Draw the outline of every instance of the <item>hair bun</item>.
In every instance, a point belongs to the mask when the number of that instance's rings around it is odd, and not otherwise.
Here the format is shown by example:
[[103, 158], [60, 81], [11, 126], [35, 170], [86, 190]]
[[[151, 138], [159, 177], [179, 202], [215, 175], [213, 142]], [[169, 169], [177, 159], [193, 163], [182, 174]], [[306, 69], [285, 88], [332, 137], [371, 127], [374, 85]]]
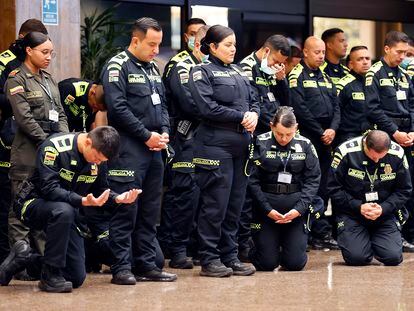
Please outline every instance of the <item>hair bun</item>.
[[210, 53], [209, 46], [208, 42], [207, 44], [204, 37], [202, 40], [201, 38], [200, 45], [200, 51], [205, 55], [209, 55]]

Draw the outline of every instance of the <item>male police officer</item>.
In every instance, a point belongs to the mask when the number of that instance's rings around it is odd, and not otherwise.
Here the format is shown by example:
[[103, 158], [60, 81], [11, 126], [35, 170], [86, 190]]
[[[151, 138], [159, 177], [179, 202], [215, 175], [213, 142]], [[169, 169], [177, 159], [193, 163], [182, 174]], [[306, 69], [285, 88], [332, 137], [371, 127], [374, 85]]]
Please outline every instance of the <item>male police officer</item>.
[[101, 170], [100, 163], [117, 156], [120, 142], [119, 135], [115, 129], [111, 127], [103, 126], [86, 133], [55, 134], [46, 139], [39, 148], [35, 173], [28, 181], [24, 182], [16, 201], [16, 212], [20, 219], [29, 227], [44, 230], [46, 234], [46, 243], [45, 254], [41, 260], [31, 260], [30, 249], [26, 242], [22, 240], [15, 243], [10, 254], [0, 267], [0, 285], [8, 285], [14, 273], [20, 270], [30, 263], [35, 265], [42, 262], [42, 271], [39, 286], [41, 290], [49, 292], [70, 292], [74, 288], [81, 286], [86, 276], [85, 269], [83, 240], [79, 233], [76, 225], [79, 209], [90, 206], [101, 206], [107, 202], [114, 207], [118, 204], [129, 204], [135, 201], [139, 192], [137, 189], [131, 189], [119, 195], [109, 190], [106, 175], [106, 170]]
[[[384, 45], [384, 50], [385, 54], [383, 58], [372, 66], [366, 75], [365, 86], [366, 94], [367, 112], [368, 120], [377, 125], [377, 128], [384, 131], [404, 148], [409, 163], [412, 167], [413, 163], [414, 123], [414, 96], [413, 87], [409, 76], [399, 65], [403, 60], [408, 49], [409, 38], [406, 34], [396, 31], [392, 31], [386, 34]], [[414, 252], [414, 225], [412, 218], [410, 217], [407, 223], [403, 228], [403, 235], [407, 241], [403, 241], [404, 251], [410, 252]], [[412, 212], [412, 207], [408, 207], [409, 211]], [[410, 199], [406, 204], [412, 204]]]
[[329, 76], [335, 85], [344, 76], [349, 73], [349, 69], [345, 66], [340, 63], [341, 59], [345, 57], [346, 55], [348, 44], [344, 33], [342, 29], [336, 28], [332, 28], [324, 31], [321, 38], [325, 42], [326, 48], [325, 63], [321, 66], [321, 70], [325, 72]]
[[[92, 125], [95, 121], [95, 117], [98, 111], [106, 113], [106, 108], [104, 100], [103, 86], [92, 82], [94, 81], [73, 78], [69, 78], [59, 82], [58, 85], [62, 104], [65, 110], [65, 112], [68, 118], [68, 123], [70, 131], [81, 131], [86, 132], [90, 130]], [[96, 124], [97, 126], [106, 124]]]
[[[317, 151], [319, 158], [322, 176], [318, 195], [327, 203], [329, 198], [326, 188], [327, 175], [331, 158], [331, 146], [338, 128], [340, 119], [340, 113], [335, 86], [327, 74], [323, 72], [319, 68], [324, 61], [325, 49], [325, 44], [321, 39], [311, 36], [305, 42], [303, 51], [304, 55], [304, 59], [292, 70], [289, 76], [289, 81], [291, 105], [294, 109], [297, 117], [301, 134], [310, 139]], [[331, 238], [331, 227], [325, 218], [321, 218], [313, 223], [312, 234], [312, 246], [317, 249], [329, 248], [333, 249], [337, 248], [337, 243]]]
[[137, 20], [133, 25], [130, 45], [126, 50], [113, 57], [104, 68], [102, 81], [104, 87], [105, 99], [108, 109], [108, 118], [109, 124], [117, 128], [120, 133], [121, 141], [121, 149], [119, 158], [108, 163], [110, 185], [116, 191], [120, 192], [137, 187], [143, 189], [143, 195], [139, 201], [139, 209], [136, 203], [128, 205], [121, 209], [117, 209], [111, 220], [110, 229], [110, 244], [116, 258], [115, 264], [111, 268], [113, 276], [112, 283], [134, 285], [136, 280], [131, 272], [130, 250], [132, 237], [132, 248], [134, 272], [138, 281], [172, 281], [176, 280], [176, 275], [164, 272], [156, 265], [156, 254], [159, 247], [156, 238], [156, 224], [159, 213], [161, 200], [162, 180], [164, 168], [160, 150], [165, 149], [169, 139], [169, 125], [168, 114], [164, 94], [164, 89], [158, 69], [153, 60], [159, 51], [159, 46], [162, 40], [162, 30], [158, 22], [151, 18], [144, 17]]
[[[0, 209], [0, 260], [3, 260], [9, 251], [9, 242], [8, 237], [11, 236], [12, 244], [16, 241], [22, 238], [28, 234], [28, 229], [24, 226], [16, 219], [12, 210], [8, 214], [11, 200], [11, 187], [9, 178], [10, 158], [10, 151], [16, 128], [14, 119], [12, 117], [12, 110], [4, 92], [4, 86], [10, 72], [19, 67], [24, 59], [23, 55], [19, 55], [14, 43], [8, 49], [0, 54], [0, 146]], [[48, 33], [45, 27], [41, 21], [36, 19], [27, 19], [21, 26], [19, 30], [19, 39], [23, 38], [28, 33], [34, 31], [42, 32], [47, 35]]]
[[365, 83], [364, 79], [365, 75], [371, 66], [371, 57], [366, 46], [356, 46], [351, 49], [347, 59], [348, 60], [347, 64], [351, 71], [346, 76], [339, 80], [336, 85], [338, 92], [339, 104], [341, 111], [341, 121], [337, 133], [335, 143], [338, 145], [351, 138], [357, 137], [361, 135], [370, 128], [366, 113], [365, 93], [364, 88]]
[[370, 263], [374, 257], [386, 265], [397, 265], [403, 261], [400, 223], [405, 222], [404, 215], [406, 211], [404, 205], [411, 195], [412, 188], [408, 164], [403, 148], [390, 140], [389, 136], [384, 131], [374, 130], [363, 136], [349, 140], [340, 145], [335, 153], [328, 185], [329, 191], [336, 210], [338, 233], [338, 241], [345, 262], [350, 265], [365, 265]]
[[204, 37], [209, 27], [205, 25], [199, 28], [195, 36], [194, 48], [191, 54], [182, 61], [178, 63], [171, 69], [168, 81], [165, 85], [167, 94], [169, 94], [169, 104], [176, 113], [177, 121], [177, 126], [172, 143], [175, 153], [175, 155], [169, 166], [168, 190], [164, 194], [160, 228], [158, 237], [166, 252], [170, 254], [171, 258], [169, 266], [173, 268], [177, 268], [188, 269], [193, 267], [193, 262], [186, 255], [188, 245], [191, 231], [193, 228], [193, 222], [198, 202], [198, 189], [195, 182], [194, 175], [194, 165], [192, 164], [193, 154], [193, 140], [195, 131], [199, 123], [197, 119], [196, 108], [188, 88], [189, 73], [192, 67], [206, 59], [206, 57], [200, 50], [200, 42]]

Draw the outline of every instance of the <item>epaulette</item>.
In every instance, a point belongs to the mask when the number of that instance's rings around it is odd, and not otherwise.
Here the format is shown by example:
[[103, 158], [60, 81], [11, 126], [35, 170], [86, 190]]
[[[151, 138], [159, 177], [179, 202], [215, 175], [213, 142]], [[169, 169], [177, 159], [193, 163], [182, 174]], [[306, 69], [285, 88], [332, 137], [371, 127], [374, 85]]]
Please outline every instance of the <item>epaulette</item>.
[[12, 52], [10, 50], [6, 50], [0, 54], [0, 62], [4, 65], [8, 65], [6, 64], [13, 60], [16, 59], [16, 55]]
[[189, 70], [190, 72], [191, 68], [196, 64], [192, 63], [187, 63], [186, 61], [182, 61], [178, 63], [177, 64], [177, 68], [181, 67], [183, 69], [178, 69], [178, 72], [183, 71], [183, 70], [188, 72]]
[[371, 66], [367, 73], [366, 72], [366, 77], [368, 76], [372, 76], [377, 72], [383, 67], [383, 63], [380, 61], [377, 62]]
[[342, 78], [338, 81], [337, 87], [340, 86], [343, 88], [344, 87], [348, 84], [355, 80], [356, 78], [352, 74], [348, 73], [347, 75]]
[[298, 64], [294, 67], [290, 73], [288, 78], [289, 80], [293, 79], [297, 79], [302, 72], [304, 68], [302, 64], [298, 63], [300, 64]]
[[406, 70], [408, 75], [411, 77], [413, 77], [414, 75], [414, 60], [412, 60], [408, 65]]
[[338, 148], [341, 153], [342, 156], [345, 156], [346, 154], [355, 152], [363, 150], [362, 149], [362, 144], [361, 146], [362, 140], [362, 136], [358, 136], [360, 137], [353, 138], [341, 144]]
[[392, 141], [391, 144], [391, 145], [388, 151], [388, 154], [397, 156], [398, 158], [402, 159], [404, 156], [404, 149], [398, 144]]
[[67, 134], [51, 138], [50, 139], [50, 140], [56, 149], [59, 153], [72, 150], [74, 146], [74, 143], [75, 133], [70, 133], [68, 134]]
[[257, 138], [259, 141], [263, 141], [271, 139], [272, 135], [272, 132], [270, 131], [265, 133], [264, 133], [257, 136]]
[[18, 72], [20, 72], [20, 69], [16, 69], [12, 70], [9, 74], [8, 77], [15, 77]]
[[254, 51], [253, 53], [244, 58], [240, 63], [240, 65], [244, 70], [244, 65], [245, 65], [251, 68], [255, 66], [257, 63], [257, 62], [253, 55]]
[[328, 64], [325, 60], [324, 62], [319, 68], [323, 73]]
[[182, 51], [177, 54], [170, 59], [170, 62], [175, 62], [177, 63], [184, 60], [185, 58], [189, 56], [189, 54], [187, 50], [183, 50], [185, 51]]
[[124, 51], [111, 58], [108, 65], [108, 69], [110, 69], [110, 63], [116, 63], [122, 66], [129, 58], [126, 52]]
[[346, 66], [342, 64], [340, 64], [340, 65], [347, 74], [351, 73], [350, 72], [350, 69]]
[[298, 133], [296, 133], [294, 137], [294, 139], [300, 141], [304, 141], [309, 144], [310, 142], [311, 141], [307, 138], [303, 136]]

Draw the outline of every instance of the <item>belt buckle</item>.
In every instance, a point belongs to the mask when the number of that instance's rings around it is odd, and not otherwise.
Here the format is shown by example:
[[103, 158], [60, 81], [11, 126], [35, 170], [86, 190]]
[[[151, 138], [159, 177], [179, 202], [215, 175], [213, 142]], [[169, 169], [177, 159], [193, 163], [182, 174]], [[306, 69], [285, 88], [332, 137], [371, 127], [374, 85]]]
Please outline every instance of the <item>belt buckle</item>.
[[287, 191], [287, 185], [281, 184], [277, 184], [277, 187], [276, 188], [278, 193], [286, 193]]

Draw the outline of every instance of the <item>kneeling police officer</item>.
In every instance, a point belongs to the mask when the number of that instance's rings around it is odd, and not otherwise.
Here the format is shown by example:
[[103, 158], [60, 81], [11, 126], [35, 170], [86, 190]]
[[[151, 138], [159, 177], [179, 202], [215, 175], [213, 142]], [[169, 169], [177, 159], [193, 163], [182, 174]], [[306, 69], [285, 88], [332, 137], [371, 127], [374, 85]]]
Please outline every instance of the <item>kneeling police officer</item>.
[[16, 242], [12, 248], [10, 253], [0, 267], [0, 285], [7, 285], [15, 273], [23, 269], [29, 264], [38, 265], [42, 262], [42, 266], [39, 287], [42, 291], [53, 292], [70, 292], [74, 288], [81, 286], [86, 276], [84, 245], [76, 224], [80, 208], [91, 206], [103, 206], [107, 201], [109, 206], [116, 207], [120, 204], [129, 204], [135, 201], [139, 193], [138, 189], [132, 189], [119, 195], [109, 190], [104, 168], [100, 164], [118, 155], [119, 146], [119, 135], [115, 129], [106, 125], [95, 129], [88, 133], [57, 134], [50, 137], [40, 146], [37, 156], [36, 169], [32, 177], [23, 183], [15, 204], [16, 213], [23, 223], [31, 228], [46, 231], [46, 246], [44, 256], [38, 260], [34, 260], [30, 248], [26, 242], [22, 240]]
[[407, 213], [404, 205], [411, 195], [412, 187], [407, 160], [402, 147], [391, 141], [387, 133], [376, 129], [363, 136], [349, 140], [340, 145], [334, 155], [328, 182], [328, 188], [337, 217], [338, 241], [345, 262], [350, 265], [368, 265], [374, 257], [385, 265], [397, 265], [403, 261], [402, 252], [401, 225], [405, 222]]

